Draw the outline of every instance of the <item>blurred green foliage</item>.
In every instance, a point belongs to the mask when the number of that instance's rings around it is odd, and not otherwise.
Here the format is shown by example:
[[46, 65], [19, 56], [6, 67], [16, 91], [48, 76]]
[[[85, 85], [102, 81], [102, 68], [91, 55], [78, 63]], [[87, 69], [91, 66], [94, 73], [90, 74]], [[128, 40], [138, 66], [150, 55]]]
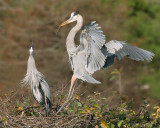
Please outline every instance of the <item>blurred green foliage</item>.
[[[137, 74], [137, 78], [138, 82], [142, 85], [146, 85], [149, 86], [150, 90], [148, 94], [156, 99], [160, 99], [160, 93], [159, 95], [160, 89], [160, 79], [159, 81], [160, 76], [160, 72], [156, 72], [147, 74], [142, 73], [144, 72], [139, 72], [138, 76]], [[152, 74], [154, 75], [151, 75]]]
[[[156, 69], [152, 72], [152, 76], [149, 72], [148, 74], [142, 73], [145, 71], [141, 70], [141, 72], [136, 73], [138, 74], [137, 77], [141, 85], [142, 84], [149, 84], [151, 88], [151, 96], [155, 97], [156, 98], [160, 98], [159, 92], [160, 90], [160, 72], [159, 74], [160, 65], [158, 61], [160, 60], [160, 36], [159, 38], [160, 32], [160, 2], [155, 0], [151, 1], [145, 0], [133, 0], [135, 1], [129, 0], [127, 3], [129, 10], [127, 13], [128, 20], [126, 22], [126, 31], [124, 34], [125, 39], [132, 41], [130, 42], [135, 42], [142, 46], [142, 48], [147, 49], [151, 51], [155, 54], [155, 56], [152, 63], [152, 68]], [[150, 68], [147, 70], [150, 70], [151, 67], [147, 67]]]
[[156, 56], [155, 57], [153, 63], [155, 68], [159, 68], [160, 66], [157, 62], [160, 58], [160, 37], [159, 39], [160, 31], [160, 7], [159, 9], [160, 4], [159, 1], [154, 1], [156, 0], [151, 1], [143, 0], [133, 0], [135, 1], [129, 0], [127, 4], [128, 4], [129, 11], [127, 12], [128, 20], [126, 21], [127, 27], [125, 34], [125, 39], [137, 42], [138, 43], [142, 44], [142, 47], [149, 50], [154, 52]]

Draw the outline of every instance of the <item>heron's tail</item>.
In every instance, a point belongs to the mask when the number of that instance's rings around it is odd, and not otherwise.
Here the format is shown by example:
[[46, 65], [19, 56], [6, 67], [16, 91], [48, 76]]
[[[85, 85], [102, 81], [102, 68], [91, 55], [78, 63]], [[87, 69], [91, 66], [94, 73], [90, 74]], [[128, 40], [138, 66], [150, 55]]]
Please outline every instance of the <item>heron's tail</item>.
[[82, 74], [84, 75], [74, 74], [77, 78], [78, 78], [89, 83], [96, 84], [100, 84], [102, 83], [93, 78], [90, 74], [86, 72], [87, 73]]
[[100, 83], [102, 82], [98, 81], [91, 76], [90, 75], [86, 77], [86, 81], [93, 84], [102, 84]]

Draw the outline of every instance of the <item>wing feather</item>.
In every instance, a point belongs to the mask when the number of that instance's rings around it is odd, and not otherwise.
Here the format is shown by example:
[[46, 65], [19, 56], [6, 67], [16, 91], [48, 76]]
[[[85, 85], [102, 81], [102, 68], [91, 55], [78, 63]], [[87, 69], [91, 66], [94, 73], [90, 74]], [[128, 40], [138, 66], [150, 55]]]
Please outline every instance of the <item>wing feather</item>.
[[99, 25], [94, 23], [96, 23], [96, 21], [92, 21], [92, 22], [87, 25], [88, 26], [83, 27], [83, 29], [80, 37], [80, 41], [81, 45], [83, 44], [85, 50], [86, 56], [86, 65], [85, 67], [87, 71], [91, 74], [92, 74], [96, 71], [100, 69], [104, 66], [105, 62], [105, 57], [103, 53], [101, 52], [101, 48], [104, 46], [106, 39], [105, 35], [103, 35], [103, 31], [101, 31]]
[[138, 61], [145, 61], [143, 60], [151, 61], [154, 55], [153, 53], [143, 49], [133, 46], [129, 44], [126, 44], [125, 41], [119, 41], [113, 40], [111, 41], [106, 44], [105, 45], [108, 53], [111, 53], [115, 55], [118, 60], [121, 60], [124, 56], [128, 56], [128, 58]]
[[41, 85], [42, 89], [44, 92], [47, 98], [51, 101], [51, 95], [49, 86], [47, 82], [43, 79], [41, 81]]

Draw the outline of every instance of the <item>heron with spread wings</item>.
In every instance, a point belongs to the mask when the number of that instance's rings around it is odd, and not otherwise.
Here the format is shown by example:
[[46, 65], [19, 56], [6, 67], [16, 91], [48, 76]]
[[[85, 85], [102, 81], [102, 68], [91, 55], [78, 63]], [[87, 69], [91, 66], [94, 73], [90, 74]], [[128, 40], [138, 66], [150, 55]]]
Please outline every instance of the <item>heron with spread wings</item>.
[[[126, 56], [131, 59], [133, 60], [140, 61], [145, 61], [143, 60], [151, 61], [154, 55], [154, 54], [146, 50], [141, 49], [126, 43], [125, 42], [127, 41], [122, 41], [112, 40], [107, 43], [106, 42], [106, 38], [103, 32], [100, 28], [102, 28], [94, 21], [90, 22], [89, 24], [83, 27], [82, 28], [83, 22], [83, 18], [79, 13], [79, 11], [75, 12], [73, 12], [68, 20], [62, 23], [60, 26], [63, 26], [72, 22], [77, 21], [77, 23], [70, 31], [67, 37], [66, 41], [66, 45], [69, 56], [69, 58], [73, 72], [73, 75], [71, 80], [71, 84], [68, 96], [65, 102], [60, 108], [57, 113], [62, 110], [72, 96], [73, 94], [74, 88], [74, 84], [77, 78], [87, 82], [95, 84], [99, 84], [102, 83], [98, 81], [92, 77], [92, 74], [97, 71], [103, 68], [106, 68], [114, 63], [114, 57], [118, 60], [120, 60]], [[82, 30], [80, 37], [80, 42], [79, 46], [76, 46], [74, 39], [76, 34], [81, 28]]]

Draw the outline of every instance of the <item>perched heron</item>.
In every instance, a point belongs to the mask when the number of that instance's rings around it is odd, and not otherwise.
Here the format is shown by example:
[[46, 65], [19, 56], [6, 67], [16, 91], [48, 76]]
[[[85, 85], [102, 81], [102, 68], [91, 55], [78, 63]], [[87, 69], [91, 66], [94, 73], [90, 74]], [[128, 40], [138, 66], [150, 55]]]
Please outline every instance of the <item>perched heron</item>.
[[[74, 89], [74, 84], [76, 79], [80, 79], [87, 82], [95, 84], [99, 84], [102, 83], [98, 81], [93, 78], [92, 75], [94, 72], [103, 68], [106, 68], [114, 63], [114, 58], [118, 59], [116, 60], [121, 60], [124, 56], [128, 56], [130, 59], [138, 61], [142, 61], [146, 60], [151, 61], [154, 55], [154, 54], [150, 52], [136, 47], [129, 44], [125, 43], [127, 41], [122, 41], [112, 40], [107, 43], [106, 42], [106, 38], [102, 30], [100, 30], [101, 27], [94, 21], [90, 22], [87, 26], [82, 27], [83, 23], [83, 18], [79, 13], [79, 11], [76, 12], [73, 12], [68, 20], [62, 23], [60, 26], [63, 26], [72, 22], [77, 21], [77, 23], [70, 31], [67, 37], [66, 41], [66, 45], [69, 56], [69, 58], [73, 72], [73, 75], [71, 80], [71, 84], [68, 96], [65, 103], [61, 106], [57, 113], [62, 110], [65, 105], [69, 100], [72, 96]], [[82, 30], [80, 37], [80, 45], [76, 47], [74, 40], [76, 34], [81, 28]]]
[[29, 51], [30, 53], [29, 60], [28, 58], [27, 71], [27, 75], [26, 73], [24, 80], [23, 78], [22, 83], [30, 85], [32, 93], [36, 101], [40, 104], [45, 106], [46, 110], [46, 116], [50, 116], [49, 115], [52, 104], [51, 99], [51, 95], [49, 86], [45, 80], [43, 74], [42, 74], [37, 70], [34, 57], [34, 50], [33, 45], [32, 45]]

